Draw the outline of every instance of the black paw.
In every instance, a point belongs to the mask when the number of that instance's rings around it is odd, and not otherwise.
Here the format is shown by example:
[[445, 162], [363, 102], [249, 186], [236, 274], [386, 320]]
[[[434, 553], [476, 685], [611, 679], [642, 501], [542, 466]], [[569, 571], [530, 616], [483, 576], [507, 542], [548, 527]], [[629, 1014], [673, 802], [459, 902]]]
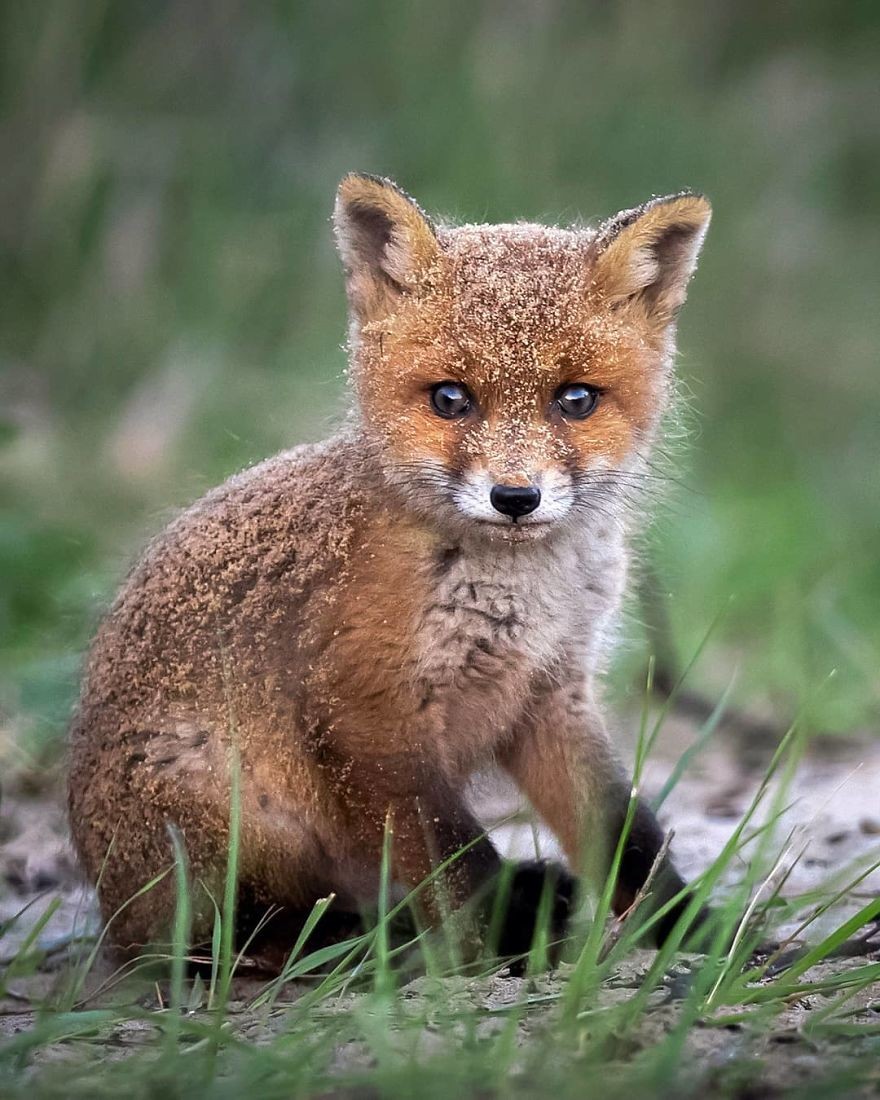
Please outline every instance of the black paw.
[[[714, 919], [715, 914], [711, 908], [703, 907], [692, 920], [682, 939], [679, 950], [688, 952], [703, 953], [708, 951], [717, 926]], [[659, 948], [663, 946], [676, 927], [690, 903], [691, 898], [686, 898], [677, 904], [657, 923], [654, 934], [654, 945]]]
[[[500, 957], [527, 956], [534, 945], [538, 919], [542, 911], [546, 914], [547, 939], [550, 944], [563, 938], [574, 903], [577, 882], [561, 865], [544, 861], [528, 861], [517, 864], [511, 876], [500, 882], [495, 904], [502, 910], [493, 923], [497, 925], [494, 948]], [[524, 961], [511, 969], [521, 972], [524, 967]]]

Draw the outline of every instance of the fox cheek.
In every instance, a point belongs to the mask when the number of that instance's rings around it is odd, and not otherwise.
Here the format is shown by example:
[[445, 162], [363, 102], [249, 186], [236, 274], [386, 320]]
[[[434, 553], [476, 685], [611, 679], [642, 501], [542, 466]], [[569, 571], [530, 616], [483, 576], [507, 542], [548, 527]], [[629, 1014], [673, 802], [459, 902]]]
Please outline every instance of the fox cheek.
[[362, 395], [360, 403], [364, 417], [387, 464], [403, 471], [407, 469], [432, 471], [435, 478], [453, 480], [461, 476], [463, 468], [460, 439], [453, 426], [436, 416], [432, 416], [421, 409], [414, 410], [406, 405], [394, 405], [385, 400], [381, 392], [370, 392]]

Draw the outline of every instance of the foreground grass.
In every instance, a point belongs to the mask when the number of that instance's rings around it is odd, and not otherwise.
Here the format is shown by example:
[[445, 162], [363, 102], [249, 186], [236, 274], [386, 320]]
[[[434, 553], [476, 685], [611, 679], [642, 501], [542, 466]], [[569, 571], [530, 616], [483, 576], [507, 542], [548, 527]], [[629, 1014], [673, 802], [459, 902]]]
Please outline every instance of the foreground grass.
[[[715, 862], [692, 885], [691, 918], [711, 895], [717, 907], [705, 955], [681, 954], [689, 914], [659, 953], [642, 947], [653, 919], [636, 912], [622, 922], [609, 921], [610, 887], [595, 904], [592, 920], [564, 946], [563, 964], [545, 972], [546, 936], [538, 935], [523, 979], [510, 977], [501, 960], [488, 959], [466, 970], [449, 961], [455, 954], [438, 934], [401, 943], [397, 930], [402, 906], [383, 904], [374, 928], [347, 941], [309, 952], [304, 945], [329, 903], [319, 901], [280, 978], [263, 982], [232, 977], [244, 957], [233, 950], [235, 827], [226, 895], [218, 900], [212, 951], [202, 975], [190, 981], [185, 964], [189, 907], [185, 849], [175, 836], [178, 906], [172, 951], [99, 978], [100, 939], [79, 946], [40, 1004], [0, 1041], [0, 1095], [5, 1097], [228, 1096], [292, 1097], [321, 1095], [444, 1096], [627, 1095], [749, 1095], [753, 1086], [790, 1086], [794, 1096], [853, 1096], [878, 1084], [880, 963], [844, 953], [864, 926], [880, 917], [880, 899], [853, 901], [870, 867], [843, 869], [809, 895], [782, 897], [797, 852], [783, 827], [787, 792], [804, 743], [795, 729], [786, 737], [745, 813]], [[0, 998], [40, 966], [39, 936], [54, 908], [50, 901], [0, 978]], [[659, 724], [640, 738], [636, 778], [652, 745]], [[813, 926], [830, 908], [841, 914], [835, 927], [819, 936]], [[784, 927], [778, 948], [756, 950]], [[390, 852], [386, 850], [383, 878], [387, 885]], [[792, 951], [793, 939], [810, 946]]]

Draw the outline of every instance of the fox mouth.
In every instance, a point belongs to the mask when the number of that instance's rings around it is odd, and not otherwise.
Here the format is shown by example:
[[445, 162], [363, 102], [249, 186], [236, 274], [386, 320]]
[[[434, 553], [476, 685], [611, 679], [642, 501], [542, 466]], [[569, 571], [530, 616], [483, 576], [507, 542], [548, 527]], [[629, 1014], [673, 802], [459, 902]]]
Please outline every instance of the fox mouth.
[[473, 520], [474, 526], [483, 530], [492, 537], [511, 542], [525, 542], [541, 538], [552, 528], [556, 525], [554, 520], [528, 516], [515, 519], [503, 518], [496, 519], [482, 518]]

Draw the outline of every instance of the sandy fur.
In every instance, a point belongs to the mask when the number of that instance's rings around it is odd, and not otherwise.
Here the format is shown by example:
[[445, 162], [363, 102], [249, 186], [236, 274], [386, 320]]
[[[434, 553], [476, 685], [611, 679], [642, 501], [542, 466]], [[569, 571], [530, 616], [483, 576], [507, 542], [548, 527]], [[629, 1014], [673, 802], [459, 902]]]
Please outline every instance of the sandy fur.
[[[604, 234], [615, 246], [605, 271], [600, 234], [525, 226], [434, 229], [406, 196], [383, 181], [349, 176], [341, 188], [335, 219], [352, 305], [352, 378], [357, 407], [343, 433], [323, 444], [284, 453], [230, 480], [180, 516], [152, 543], [123, 588], [93, 643], [71, 739], [69, 798], [74, 841], [107, 917], [170, 862], [169, 823], [181, 829], [197, 884], [195, 937], [206, 936], [226, 861], [231, 759], [241, 757], [243, 891], [251, 901], [303, 911], [330, 891], [351, 907], [374, 892], [386, 821], [393, 823], [395, 878], [404, 889], [420, 882], [440, 859], [469, 844], [444, 884], [456, 904], [496, 873], [500, 861], [464, 803], [467, 778], [492, 760], [507, 768], [558, 835], [574, 867], [586, 862], [584, 841], [605, 851], [629, 789], [604, 729], [597, 691], [626, 581], [636, 482], [668, 395], [672, 301], [679, 304], [696, 255], [680, 244], [705, 204], [691, 196], [681, 210], [650, 206], [628, 226]], [[465, 509], [456, 493], [487, 491], [494, 479], [516, 484], [543, 479], [549, 504], [522, 524], [486, 522], [485, 501]], [[162, 938], [174, 907], [170, 877], [115, 918], [110, 935], [125, 947]], [[480, 402], [468, 425], [443, 421], [430, 411], [425, 385], [452, 377], [464, 379]], [[556, 385], [585, 377], [604, 388], [600, 409], [582, 425], [564, 422], [551, 410]], [[660, 249], [670, 223], [678, 236], [669, 256]], [[603, 285], [620, 297], [624, 268], [628, 298], [611, 301]], [[653, 278], [673, 281], [664, 287], [638, 285]]]

